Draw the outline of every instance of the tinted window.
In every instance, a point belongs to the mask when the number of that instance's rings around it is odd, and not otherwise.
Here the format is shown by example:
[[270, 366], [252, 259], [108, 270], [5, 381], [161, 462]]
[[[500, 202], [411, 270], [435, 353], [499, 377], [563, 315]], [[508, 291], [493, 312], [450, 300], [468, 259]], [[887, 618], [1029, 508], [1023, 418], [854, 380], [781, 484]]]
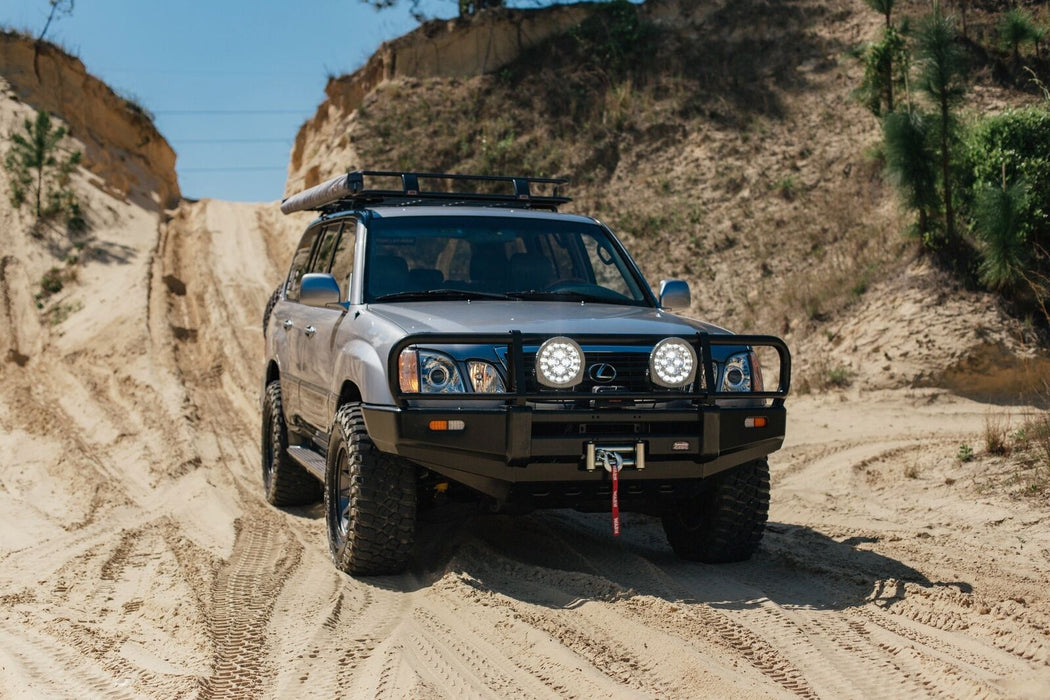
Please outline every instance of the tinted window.
[[294, 255], [286, 284], [286, 298], [291, 301], [298, 301], [302, 275], [306, 272], [314, 244], [320, 231], [320, 227], [311, 227], [302, 237]]
[[345, 301], [349, 299], [350, 283], [350, 277], [353, 269], [354, 255], [354, 249], [356, 238], [356, 220], [347, 220], [343, 227], [335, 249], [331, 264], [330, 271], [340, 286], [341, 294], [341, 299]]
[[308, 268], [308, 272], [315, 273], [325, 273], [329, 272], [333, 252], [342, 226], [340, 222], [325, 227], [321, 240], [312, 258], [311, 263]]

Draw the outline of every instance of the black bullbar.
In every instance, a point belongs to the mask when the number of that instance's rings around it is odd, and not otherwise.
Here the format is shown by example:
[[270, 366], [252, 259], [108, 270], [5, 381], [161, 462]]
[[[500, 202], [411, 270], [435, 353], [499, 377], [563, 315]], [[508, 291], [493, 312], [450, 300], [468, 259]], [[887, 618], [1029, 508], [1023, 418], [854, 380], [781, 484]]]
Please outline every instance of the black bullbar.
[[[623, 475], [628, 479], [687, 479], [710, 475], [768, 454], [782, 446], [787, 421], [783, 402], [790, 381], [790, 355], [783, 341], [772, 336], [710, 335], [678, 336], [693, 344], [703, 365], [703, 387], [715, 386], [711, 346], [742, 348], [773, 347], [780, 356], [780, 377], [776, 390], [759, 392], [675, 391], [616, 393], [615, 400], [640, 400], [674, 407], [615, 406], [593, 393], [558, 391], [527, 392], [525, 386], [524, 349], [548, 338], [514, 331], [499, 335], [463, 334], [415, 334], [392, 347], [389, 377], [397, 406], [364, 405], [363, 412], [369, 433], [379, 449], [401, 455], [489, 492], [490, 480], [506, 483], [602, 478], [588, 463], [589, 450], [618, 449], [627, 459], [643, 454], [644, 464], [635, 464]], [[507, 393], [406, 394], [400, 391], [396, 359], [406, 347], [437, 350], [446, 345], [490, 345], [507, 347]], [[652, 345], [667, 336], [571, 335], [581, 346], [636, 343]], [[459, 402], [458, 406], [441, 407], [439, 402]], [[427, 401], [426, 407], [413, 405], [413, 401]], [[483, 399], [489, 405], [481, 408], [475, 403]]]
[[[412, 400], [461, 402], [465, 400], [501, 401], [509, 405], [524, 406], [531, 402], [560, 402], [597, 399], [594, 393], [558, 390], [552, 391], [527, 391], [525, 346], [539, 346], [552, 335], [527, 334], [513, 330], [505, 334], [425, 333], [409, 335], [394, 345], [388, 357], [388, 377], [391, 393], [399, 407], [407, 408]], [[679, 338], [691, 344], [703, 370], [701, 386], [691, 391], [666, 390], [642, 392], [617, 392], [615, 400], [643, 400], [663, 402], [688, 399], [713, 406], [717, 399], [773, 399], [773, 406], [782, 406], [790, 386], [791, 362], [790, 353], [784, 341], [774, 336], [756, 335], [711, 334], [698, 331], [694, 334], [669, 335], [564, 334], [582, 347], [600, 345], [632, 345], [653, 347], [659, 341], [669, 337]], [[406, 393], [401, 390], [399, 382], [398, 359], [404, 349], [415, 346], [420, 349], [439, 350], [446, 345], [483, 345], [502, 346], [507, 349], [507, 391], [503, 393]], [[770, 347], [777, 351], [780, 363], [778, 386], [774, 391], [731, 392], [711, 390], [716, 384], [712, 346], [740, 348]]]

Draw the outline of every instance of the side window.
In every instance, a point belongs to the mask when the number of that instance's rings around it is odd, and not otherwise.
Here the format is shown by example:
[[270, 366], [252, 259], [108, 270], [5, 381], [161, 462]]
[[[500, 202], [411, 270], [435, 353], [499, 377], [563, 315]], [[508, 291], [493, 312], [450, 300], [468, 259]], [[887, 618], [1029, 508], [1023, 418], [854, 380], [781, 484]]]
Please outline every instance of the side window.
[[305, 232], [293, 257], [285, 288], [288, 301], [298, 301], [302, 275], [306, 272], [314, 244], [321, 229], [320, 227], [312, 227]]
[[342, 223], [335, 223], [326, 227], [320, 242], [309, 266], [308, 272], [315, 273], [325, 273], [329, 272], [333, 252], [342, 227]]
[[354, 250], [356, 239], [356, 221], [352, 219], [345, 221], [341, 233], [336, 245], [330, 268], [330, 272], [339, 284], [341, 292], [341, 298], [344, 302], [349, 300], [350, 284], [350, 277], [353, 270], [354, 258]]

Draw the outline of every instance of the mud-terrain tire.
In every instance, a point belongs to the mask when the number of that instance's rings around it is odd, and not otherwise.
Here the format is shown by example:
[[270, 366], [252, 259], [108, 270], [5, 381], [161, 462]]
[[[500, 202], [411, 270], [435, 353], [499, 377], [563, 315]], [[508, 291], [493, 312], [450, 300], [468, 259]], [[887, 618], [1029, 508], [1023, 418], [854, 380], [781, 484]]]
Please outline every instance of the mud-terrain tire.
[[329, 447], [325, 485], [325, 507], [329, 544], [333, 561], [340, 570], [352, 575], [374, 575], [400, 573], [407, 565], [414, 541], [416, 514], [416, 469], [411, 463], [397, 456], [380, 452], [368, 436], [359, 403], [348, 403], [339, 409]]
[[280, 296], [281, 286], [278, 286], [272, 293], [269, 298], [265, 307], [262, 321], [262, 325], [264, 336], [266, 335], [269, 319], [272, 314], [273, 309], [278, 301]]
[[262, 476], [265, 498], [271, 504], [277, 506], [289, 506], [309, 504], [318, 501], [321, 495], [321, 483], [287, 455], [288, 444], [287, 431], [282, 406], [280, 382], [276, 380], [266, 386], [262, 420]]
[[683, 502], [675, 509], [663, 515], [663, 526], [670, 545], [677, 555], [685, 559], [710, 563], [726, 563], [748, 560], [756, 550], [763, 534], [768, 515], [769, 495], [769, 472], [767, 460], [761, 459], [740, 466], [718, 477], [710, 489], [693, 499]]

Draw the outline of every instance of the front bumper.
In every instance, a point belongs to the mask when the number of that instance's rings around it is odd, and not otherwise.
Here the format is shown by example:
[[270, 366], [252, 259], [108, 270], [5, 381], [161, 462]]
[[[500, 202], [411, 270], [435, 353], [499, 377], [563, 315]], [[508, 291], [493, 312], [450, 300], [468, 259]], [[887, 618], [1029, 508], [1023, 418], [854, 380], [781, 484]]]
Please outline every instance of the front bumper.
[[[406, 457], [430, 469], [498, 499], [508, 499], [517, 485], [576, 482], [602, 483], [610, 479], [604, 468], [588, 470], [588, 445], [601, 448], [625, 445], [640, 446], [645, 463], [623, 468], [619, 477], [625, 482], [698, 480], [766, 455], [780, 448], [785, 436], [786, 410], [778, 405], [749, 408], [707, 406], [676, 410], [583, 409], [535, 410], [527, 405], [484, 409], [403, 408], [365, 404], [362, 411], [370, 437], [380, 450]], [[462, 430], [433, 430], [433, 422], [461, 421]]]

